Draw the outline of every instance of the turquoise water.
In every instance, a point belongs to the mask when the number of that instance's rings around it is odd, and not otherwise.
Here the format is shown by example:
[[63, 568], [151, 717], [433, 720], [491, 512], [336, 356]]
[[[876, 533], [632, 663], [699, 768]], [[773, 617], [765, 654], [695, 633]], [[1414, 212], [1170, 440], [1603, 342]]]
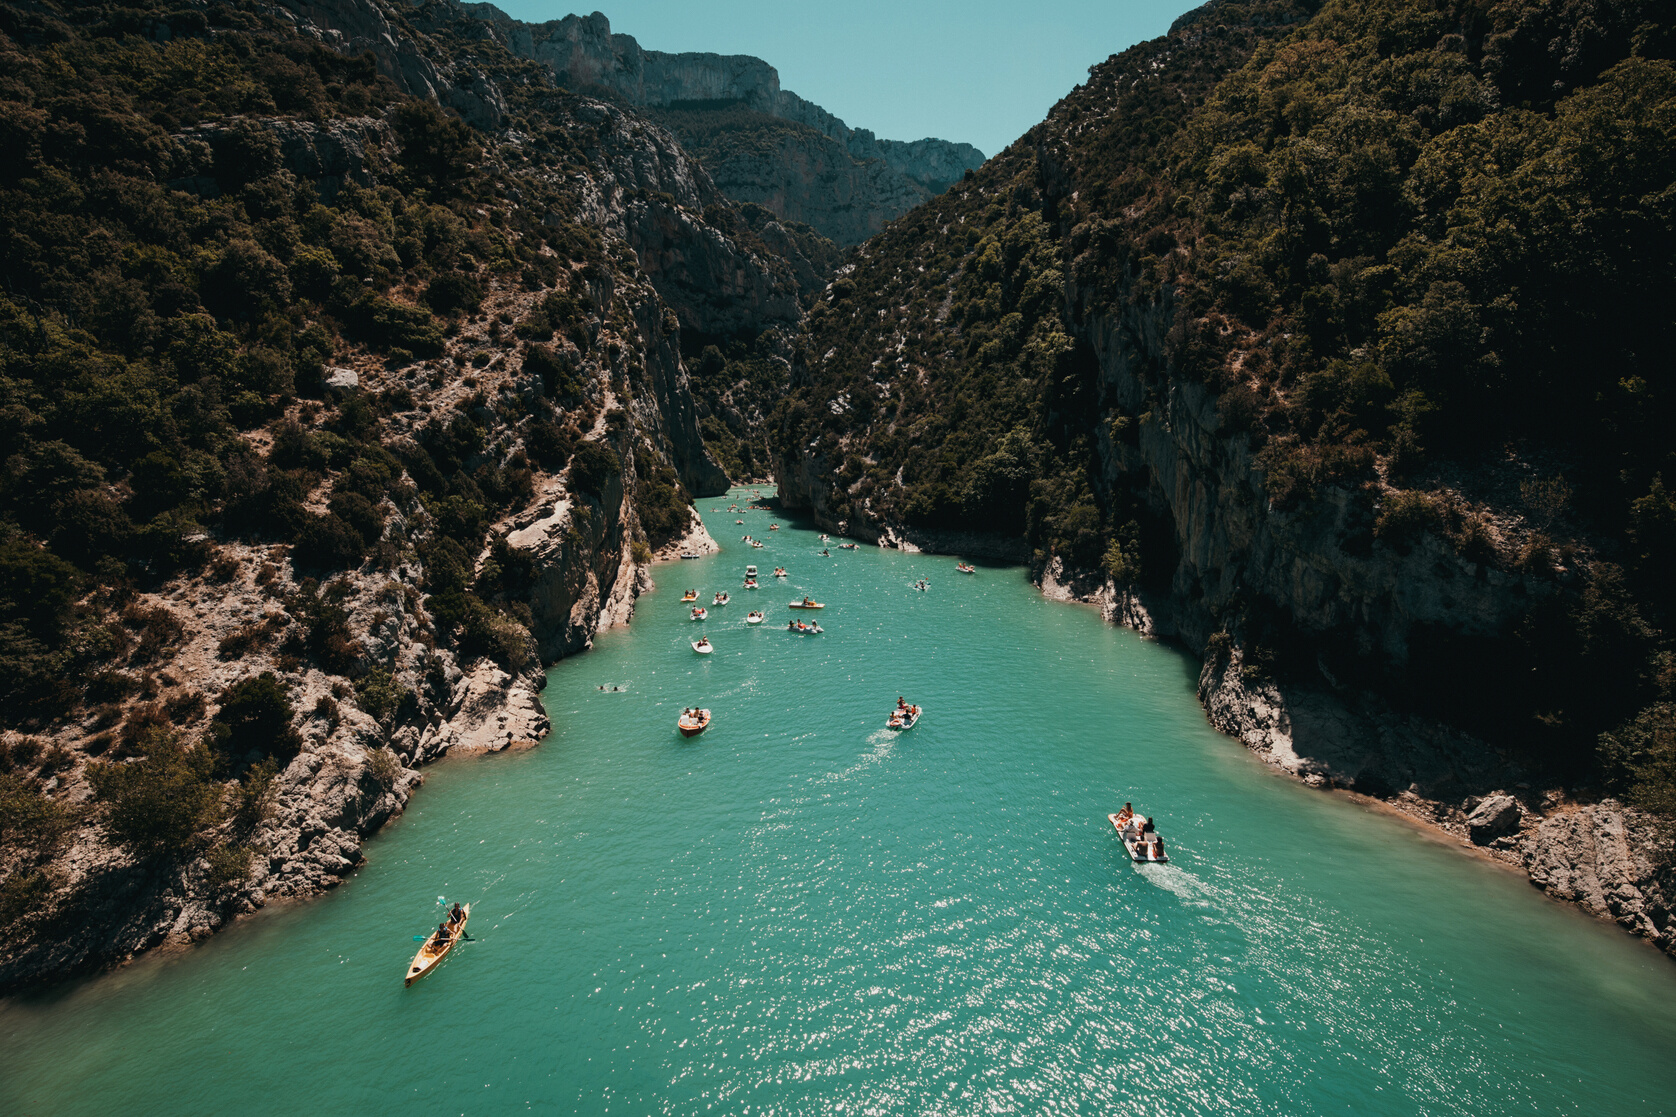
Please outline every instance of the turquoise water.
[[[1676, 965], [1621, 933], [1546, 901], [1517, 876], [1461, 855], [1401, 822], [1279, 778], [1207, 726], [1192, 694], [1193, 663], [1077, 607], [1044, 602], [1013, 566], [956, 575], [953, 559], [865, 549], [820, 557], [813, 532], [766, 529], [770, 514], [724, 515], [715, 499], [700, 503], [726, 554], [657, 568], [658, 592], [642, 598], [634, 622], [552, 669], [546, 695], [556, 732], [537, 751], [435, 765], [406, 815], [368, 845], [369, 864], [332, 896], [259, 914], [191, 952], [0, 1006], [0, 1098], [17, 1114], [1310, 1114], [1664, 1113], [1676, 1108]], [[442, 895], [475, 904], [469, 942], [411, 990], [399, 980]], [[1128, 799], [1160, 821], [1174, 864], [1133, 867], [1103, 817]], [[806, 592], [827, 603], [820, 637], [786, 634], [787, 603]], [[735, 595], [700, 626], [677, 599], [686, 586]], [[926, 706], [923, 722], [904, 735], [881, 728], [899, 693]], [[689, 741], [673, 731], [680, 708], [697, 702], [716, 711], [710, 731]], [[738, 588], [747, 561], [763, 568], [760, 592]], [[703, 629], [718, 649], [702, 659], [688, 645]], [[763, 551], [728, 542], [749, 531], [770, 541]], [[766, 609], [771, 624], [743, 626], [750, 607]]]

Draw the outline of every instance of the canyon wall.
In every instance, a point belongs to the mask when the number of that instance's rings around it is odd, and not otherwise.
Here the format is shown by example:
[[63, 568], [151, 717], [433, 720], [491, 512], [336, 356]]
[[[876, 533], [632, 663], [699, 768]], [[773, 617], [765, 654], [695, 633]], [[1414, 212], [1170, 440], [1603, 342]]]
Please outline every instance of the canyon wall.
[[603, 90], [631, 106], [652, 109], [684, 106], [699, 111], [734, 108], [799, 127], [775, 130], [769, 143], [729, 144], [725, 138], [701, 145], [707, 169], [721, 190], [735, 200], [762, 204], [784, 219], [806, 223], [841, 245], [854, 244], [983, 163], [984, 155], [971, 145], [930, 138], [908, 141], [880, 140], [868, 129], [853, 128], [827, 111], [782, 88], [776, 68], [752, 56], [644, 51], [632, 36], [612, 33], [606, 16], [597, 12], [534, 25], [511, 19], [490, 4], [464, 4], [461, 8], [478, 18], [515, 54], [547, 64], [560, 83], [579, 90]]
[[[166, 635], [144, 662], [145, 688], [127, 700], [34, 729], [58, 767], [28, 778], [68, 819], [68, 833], [37, 860], [0, 846], [0, 873], [34, 882], [35, 898], [0, 944], [0, 990], [12, 990], [119, 963], [149, 948], [194, 942], [277, 897], [304, 897], [335, 886], [365, 861], [364, 841], [404, 807], [423, 780], [420, 768], [444, 755], [532, 747], [551, 729], [539, 697], [546, 663], [587, 649], [599, 629], [630, 620], [638, 594], [652, 588], [650, 553], [708, 545], [680, 494], [718, 495], [730, 481], [706, 448], [679, 340], [684, 329], [721, 333], [791, 326], [798, 314], [798, 266], [766, 246], [668, 131], [614, 103], [545, 90], [533, 95], [572, 153], [562, 173], [524, 167], [518, 134], [506, 130], [509, 56], [478, 58], [462, 47], [447, 7], [403, 8], [373, 0], [323, 0], [262, 9], [303, 38], [352, 55], [367, 51], [398, 90], [460, 111], [485, 147], [473, 176], [502, 183], [441, 219], [528, 262], [527, 270], [467, 263], [481, 300], [451, 313], [426, 355], [338, 338], [312, 398], [276, 397], [272, 422], [240, 434], [241, 468], [258, 478], [278, 472], [274, 442], [357, 448], [394, 466], [380, 499], [367, 507], [383, 525], [372, 556], [325, 568], [301, 565], [290, 546], [212, 524], [189, 541], [212, 560], [126, 589], [125, 613]], [[90, 775], [98, 765], [136, 761], [146, 738], [128, 733], [151, 719], [190, 745], [208, 737], [229, 688], [266, 674], [290, 703], [294, 741], [264, 784], [235, 756], [213, 787], [229, 804], [178, 858], [125, 845], [107, 826]], [[173, 138], [188, 173], [167, 186], [206, 199], [220, 194], [209, 153], [232, 137], [271, 136], [277, 173], [339, 203], [362, 190], [403, 205], [399, 142], [387, 119], [248, 116], [186, 128]], [[438, 566], [454, 562], [446, 539], [479, 540], [461, 552], [468, 616], [440, 619], [448, 605]], [[347, 471], [327, 454], [318, 463], [306, 514], [322, 516]], [[419, 477], [426, 450], [464, 430], [453, 480]], [[381, 305], [429, 324], [421, 284], [396, 284]], [[470, 480], [526, 476], [528, 492], [495, 506]], [[584, 481], [564, 464], [582, 446], [613, 467]], [[479, 536], [444, 523], [451, 507], [489, 516]], [[337, 434], [348, 415], [363, 425], [353, 444]]]

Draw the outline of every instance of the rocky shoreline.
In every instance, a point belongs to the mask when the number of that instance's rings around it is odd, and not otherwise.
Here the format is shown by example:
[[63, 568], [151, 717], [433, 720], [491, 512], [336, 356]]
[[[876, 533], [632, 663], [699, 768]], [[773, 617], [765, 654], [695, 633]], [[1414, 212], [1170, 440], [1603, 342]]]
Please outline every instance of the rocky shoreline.
[[[1209, 722], [1266, 762], [1312, 788], [1347, 792], [1394, 811], [1474, 855], [1483, 856], [1526, 876], [1531, 884], [1553, 898], [1574, 905], [1676, 956], [1676, 867], [1670, 855], [1674, 835], [1669, 822], [1609, 798], [1583, 802], [1559, 787], [1540, 787], [1486, 743], [1456, 729], [1395, 710], [1372, 693], [1343, 688], [1333, 691], [1288, 685], [1248, 668], [1242, 646], [1214, 639], [1203, 660], [1196, 692]], [[1102, 574], [1070, 570], [1057, 557], [1031, 568], [1031, 579], [1050, 600], [1096, 606], [1107, 621], [1157, 639], [1180, 640], [1171, 603], [1118, 587]], [[916, 533], [906, 549], [948, 554], [980, 554], [965, 537]], [[881, 546], [901, 546], [905, 534], [887, 527], [868, 533]]]
[[[1534, 888], [1609, 921], [1676, 957], [1676, 869], [1669, 856], [1672, 834], [1665, 821], [1610, 799], [1579, 801], [1559, 787], [1541, 787], [1484, 742], [1451, 727], [1397, 711], [1371, 693], [1341, 687], [1337, 692], [1287, 685], [1248, 667], [1242, 646], [1214, 639], [1202, 662], [1196, 693], [1211, 724], [1266, 762], [1313, 788], [1349, 791], [1390, 808], [1465, 848], [1525, 874]], [[1101, 581], [1094, 587], [1049, 568], [1037, 578], [1048, 597], [1097, 605], [1107, 620], [1153, 637], [1169, 638], [1174, 632], [1144, 598]]]

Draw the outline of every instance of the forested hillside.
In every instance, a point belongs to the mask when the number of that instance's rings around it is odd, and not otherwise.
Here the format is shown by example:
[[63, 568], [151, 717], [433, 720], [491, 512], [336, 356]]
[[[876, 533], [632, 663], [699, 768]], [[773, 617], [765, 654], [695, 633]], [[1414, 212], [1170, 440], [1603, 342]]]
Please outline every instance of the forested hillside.
[[268, 896], [325, 888], [360, 861], [359, 840], [401, 807], [419, 778], [409, 770], [452, 746], [494, 748], [546, 731], [537, 702], [541, 663], [586, 646], [597, 624], [627, 617], [652, 549], [688, 532], [690, 492], [722, 491], [728, 478], [706, 451], [680, 351], [683, 328], [756, 334], [798, 315], [798, 266], [774, 252], [657, 125], [555, 87], [546, 69], [486, 41], [455, 5], [337, 0], [291, 8], [259, 2], [66, 4], [0, 3], [0, 530], [0, 986], [121, 957], [175, 934], [197, 937]]
[[1676, 13], [1651, 0], [1303, 0], [1210, 4], [1180, 20], [1169, 36], [1108, 59], [1039, 126], [975, 174], [860, 248], [808, 317], [794, 392], [779, 411], [777, 451], [792, 497], [859, 532], [977, 532], [1026, 541], [1040, 564], [1095, 570], [1179, 603], [1182, 635], [1200, 647], [1242, 645], [1250, 673], [1373, 686], [1401, 705], [1473, 729], [1546, 774], [1676, 809], [1670, 569], [1676, 568], [1676, 448], [1670, 354], [1676, 331]]

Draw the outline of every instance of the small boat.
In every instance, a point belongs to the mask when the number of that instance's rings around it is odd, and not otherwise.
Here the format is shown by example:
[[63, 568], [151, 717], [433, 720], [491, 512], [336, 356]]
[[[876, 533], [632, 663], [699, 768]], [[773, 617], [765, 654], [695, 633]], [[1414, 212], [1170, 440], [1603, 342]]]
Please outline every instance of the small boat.
[[702, 621], [706, 619], [708, 615], [708, 611], [701, 607], [693, 607], [691, 614], [691, 620], [696, 621]]
[[730, 600], [730, 596], [726, 591], [716, 593], [712, 602], [713, 606], [724, 606], [728, 604]]
[[698, 554], [689, 552], [684, 552], [679, 556], [683, 560], [696, 560], [702, 557]]
[[[1120, 813], [1112, 813], [1107, 816], [1122, 840], [1133, 861], [1145, 863], [1168, 863], [1168, 855], [1154, 851], [1161, 848], [1161, 837], [1157, 846], [1148, 840], [1143, 840], [1138, 830], [1128, 826], [1139, 816], [1132, 816], [1128, 823], [1120, 822]], [[1153, 837], [1158, 838], [1154, 830]]]
[[914, 588], [919, 591], [925, 591], [929, 589], [929, 583], [925, 580], [922, 579], [914, 584]]
[[765, 618], [765, 614], [760, 611], [753, 611], [747, 615], [746, 623], [750, 625], [757, 625], [762, 623]]
[[844, 543], [839, 545], [841, 549], [849, 549], [853, 550], [858, 548], [858, 544], [851, 542], [853, 543]]
[[707, 637], [701, 637], [700, 640], [693, 642], [691, 646], [696, 653], [703, 655], [707, 655], [713, 653], [713, 647]]
[[810, 597], [805, 597], [801, 602], [791, 603], [787, 607], [794, 609], [811, 609], [815, 610], [824, 609], [824, 604], [813, 601]]
[[745, 523], [744, 522], [741, 518], [740, 520], [736, 520], [736, 524], [738, 525], [742, 525]]
[[747, 580], [754, 580], [758, 574], [758, 569], [756, 565], [752, 564], [745, 567], [745, 576]]
[[690, 738], [704, 731], [710, 723], [712, 715], [710, 709], [697, 709], [683, 712], [677, 721], [678, 728], [683, 735]]
[[808, 624], [798, 621], [792, 621], [788, 623], [787, 631], [799, 634], [818, 634], [824, 631], [818, 624]]
[[682, 602], [688, 602], [695, 601], [698, 596], [698, 592], [694, 589], [686, 591], [686, 592], [681, 599]]
[[449, 939], [438, 942], [439, 931], [433, 931], [415, 956], [405, 977], [404, 986], [410, 986], [417, 980], [431, 972], [464, 936], [466, 923], [469, 918], [471, 907], [469, 903], [462, 906], [462, 919]]
[[975, 567], [964, 563], [959, 563], [956, 568], [958, 572], [965, 574], [971, 574], [975, 573]]
[[829, 535], [823, 533], [819, 537], [820, 541], [824, 543], [829, 541]]
[[904, 730], [912, 729], [922, 715], [922, 707], [915, 705], [897, 706], [892, 712], [887, 722], [887, 728], [894, 730]]
[[747, 590], [755, 590], [759, 588], [758, 583], [754, 580], [749, 580], [744, 583], [743, 588]]
[[769, 528], [770, 531], [775, 531], [779, 530], [778, 524], [771, 524]]
[[788, 576], [784, 567], [777, 567], [773, 573], [776, 578], [784, 578]]
[[754, 548], [760, 549], [764, 547], [763, 543], [759, 541], [752, 540], [750, 545]]

